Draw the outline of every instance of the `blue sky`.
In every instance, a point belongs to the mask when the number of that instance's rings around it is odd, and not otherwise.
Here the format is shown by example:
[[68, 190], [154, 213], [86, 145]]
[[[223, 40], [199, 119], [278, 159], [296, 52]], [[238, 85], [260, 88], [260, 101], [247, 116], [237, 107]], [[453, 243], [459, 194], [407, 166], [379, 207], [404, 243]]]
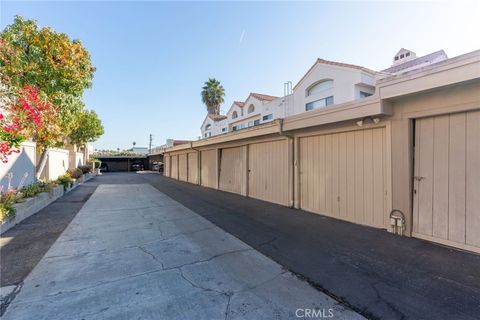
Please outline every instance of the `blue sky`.
[[450, 57], [480, 49], [480, 2], [309, 2], [302, 3], [294, 2], [90, 2], [10, 2], [0, 1], [0, 25], [2, 29], [13, 21], [13, 16], [17, 14], [37, 21], [40, 26], [49, 26], [82, 41], [91, 54], [93, 63], [97, 69], [92, 88], [86, 91], [84, 99], [88, 108], [98, 111], [105, 127], [105, 135], [93, 145], [99, 149], [129, 148], [134, 140], [140, 146], [147, 146], [150, 132], [154, 135], [153, 145], [162, 145], [167, 138], [194, 139], [200, 135], [200, 126], [206, 113], [200, 98], [200, 91], [204, 81], [211, 77], [219, 79], [227, 92], [222, 110], [226, 112], [233, 100], [244, 100], [250, 91], [282, 96], [284, 82], [290, 80], [295, 84], [318, 57], [331, 60], [356, 64], [379, 70], [389, 66], [395, 53], [403, 46], [421, 55], [443, 48]]

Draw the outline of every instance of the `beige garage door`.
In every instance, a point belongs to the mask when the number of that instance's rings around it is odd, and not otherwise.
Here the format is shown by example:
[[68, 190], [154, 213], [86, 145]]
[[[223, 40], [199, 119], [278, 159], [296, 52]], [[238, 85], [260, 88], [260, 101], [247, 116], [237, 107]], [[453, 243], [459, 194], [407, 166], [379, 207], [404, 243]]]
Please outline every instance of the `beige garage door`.
[[178, 179], [178, 155], [172, 155], [170, 159], [170, 176], [171, 178]]
[[480, 111], [469, 112], [439, 116], [416, 120], [415, 133], [414, 196], [414, 235], [418, 237], [480, 252]]
[[284, 205], [288, 205], [289, 188], [288, 177], [288, 144], [286, 139], [280, 141], [268, 142], [249, 145], [249, 173], [248, 196]]
[[301, 138], [299, 147], [300, 177], [300, 204], [302, 209], [361, 224], [382, 228], [386, 227], [387, 206], [386, 195], [386, 170], [385, 147], [386, 143], [385, 128], [375, 128]]
[[207, 187], [216, 188], [217, 179], [216, 162], [217, 152], [214, 148], [213, 150], [201, 151], [201, 185]]
[[178, 155], [178, 163], [179, 169], [178, 167], [179, 173], [179, 180], [183, 181], [187, 181], [188, 179], [188, 169], [187, 154], [182, 154]]
[[225, 191], [231, 192], [243, 195], [246, 188], [246, 146], [240, 147], [220, 149], [220, 172], [219, 189]]
[[170, 177], [170, 156], [168, 155], [164, 155], [164, 176]]
[[192, 152], [194, 153], [188, 153], [188, 182], [197, 184], [198, 182], [198, 157], [196, 152]]

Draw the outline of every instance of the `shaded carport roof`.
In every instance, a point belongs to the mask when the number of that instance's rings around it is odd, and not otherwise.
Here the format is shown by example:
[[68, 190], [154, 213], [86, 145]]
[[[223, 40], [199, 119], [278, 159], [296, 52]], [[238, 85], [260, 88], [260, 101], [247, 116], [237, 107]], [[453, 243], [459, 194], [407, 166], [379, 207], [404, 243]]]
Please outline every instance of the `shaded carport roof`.
[[137, 156], [96, 156], [96, 158], [102, 160], [117, 159], [121, 160], [122, 159], [145, 159], [148, 157], [145, 155], [141, 155]]

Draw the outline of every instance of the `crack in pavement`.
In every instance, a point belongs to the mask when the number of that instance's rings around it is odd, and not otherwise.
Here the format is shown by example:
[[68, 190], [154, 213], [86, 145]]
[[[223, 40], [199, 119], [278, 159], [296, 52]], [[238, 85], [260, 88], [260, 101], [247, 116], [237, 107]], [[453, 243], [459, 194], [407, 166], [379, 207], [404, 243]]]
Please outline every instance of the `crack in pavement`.
[[163, 270], [172, 270], [185, 267], [185, 266], [189, 266], [202, 263], [208, 262], [214, 259], [225, 255], [254, 250], [253, 248], [247, 248], [245, 249], [241, 249], [229, 251], [217, 254], [207, 259], [195, 261], [193, 262], [183, 264], [178, 266], [166, 268]]
[[6, 296], [6, 298], [2, 299], [2, 303], [0, 305], [0, 318], [5, 313], [9, 305], [20, 292], [23, 286], [23, 281], [19, 283], [11, 293]]
[[[396, 314], [397, 314], [400, 316], [399, 320], [403, 320], [406, 318], [405, 314], [400, 311], [391, 303], [385, 300], [381, 295], [378, 288], [376, 286], [379, 284], [381, 284], [381, 282], [377, 282], [369, 284], [374, 291], [377, 297], [377, 299], [371, 304], [375, 304], [379, 302], [383, 303], [391, 310]], [[367, 308], [368, 310], [368, 305]]]
[[146, 249], [141, 246], [137, 246], [140, 250], [152, 257], [156, 262], [160, 263], [160, 264], [162, 268], [163, 269], [164, 269], [164, 265], [163, 262], [158, 259], [157, 259], [156, 255], [155, 255]]

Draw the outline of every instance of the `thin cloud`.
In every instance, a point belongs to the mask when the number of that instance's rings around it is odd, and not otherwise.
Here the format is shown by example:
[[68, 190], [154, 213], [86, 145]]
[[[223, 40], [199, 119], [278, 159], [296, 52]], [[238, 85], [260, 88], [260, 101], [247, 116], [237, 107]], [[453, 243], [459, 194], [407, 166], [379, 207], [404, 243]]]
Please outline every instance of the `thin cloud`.
[[246, 30], [244, 29], [243, 29], [239, 39], [239, 44], [241, 44], [243, 42]]

